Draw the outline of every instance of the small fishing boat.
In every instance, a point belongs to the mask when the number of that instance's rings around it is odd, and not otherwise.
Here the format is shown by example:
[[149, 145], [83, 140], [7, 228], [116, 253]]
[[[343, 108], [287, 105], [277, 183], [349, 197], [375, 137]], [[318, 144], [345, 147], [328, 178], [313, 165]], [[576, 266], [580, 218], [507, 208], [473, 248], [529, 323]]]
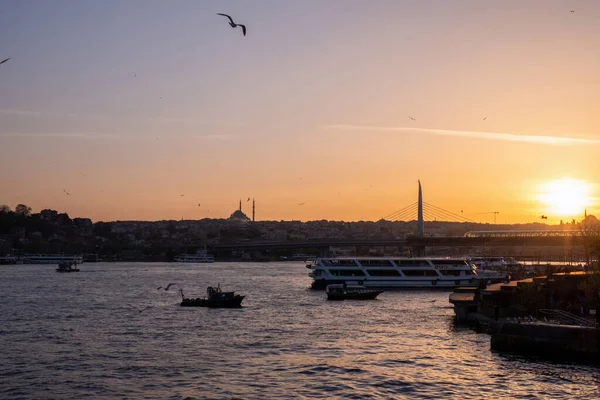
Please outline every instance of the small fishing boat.
[[236, 308], [241, 307], [241, 303], [245, 296], [235, 294], [235, 292], [223, 292], [219, 286], [215, 287], [207, 287], [207, 298], [185, 298], [181, 289], [180, 291], [182, 298], [180, 305], [184, 307], [199, 307], [222, 308]]
[[384, 291], [364, 287], [359, 285], [336, 284], [332, 284], [327, 286], [326, 291], [328, 301], [329, 300], [371, 300], [375, 298]]
[[76, 267], [76, 263], [74, 262], [64, 262], [58, 264], [58, 268], [55, 270], [58, 272], [79, 272], [80, 270]]

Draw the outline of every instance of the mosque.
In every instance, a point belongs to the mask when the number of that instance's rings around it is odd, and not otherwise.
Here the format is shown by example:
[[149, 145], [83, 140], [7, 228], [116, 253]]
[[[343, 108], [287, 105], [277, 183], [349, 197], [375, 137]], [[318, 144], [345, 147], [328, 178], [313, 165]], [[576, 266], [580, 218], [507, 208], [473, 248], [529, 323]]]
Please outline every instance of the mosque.
[[240, 198], [239, 205], [239, 209], [234, 211], [230, 216], [228, 220], [245, 221], [243, 222], [254, 221], [255, 219], [255, 201], [253, 197], [252, 202], [252, 219], [249, 218], [242, 210], [242, 202]]

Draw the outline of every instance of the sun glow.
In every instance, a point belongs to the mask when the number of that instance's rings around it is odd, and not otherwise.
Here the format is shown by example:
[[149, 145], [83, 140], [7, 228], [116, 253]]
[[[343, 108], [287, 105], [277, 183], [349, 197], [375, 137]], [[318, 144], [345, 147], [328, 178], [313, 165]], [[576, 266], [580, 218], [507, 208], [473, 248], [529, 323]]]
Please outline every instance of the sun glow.
[[537, 198], [545, 207], [545, 212], [551, 216], [562, 217], [574, 217], [583, 214], [585, 208], [591, 205], [591, 185], [583, 181], [567, 178], [563, 179], [553, 180], [540, 185], [538, 192]]

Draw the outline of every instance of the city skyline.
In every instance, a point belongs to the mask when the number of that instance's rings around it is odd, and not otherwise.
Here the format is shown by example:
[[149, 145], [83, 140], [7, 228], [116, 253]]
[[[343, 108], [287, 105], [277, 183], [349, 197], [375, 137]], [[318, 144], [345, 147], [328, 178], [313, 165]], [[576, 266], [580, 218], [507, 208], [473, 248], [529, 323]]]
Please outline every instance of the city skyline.
[[[27, 204], [37, 211], [48, 208], [97, 221], [226, 218], [236, 209], [238, 199], [257, 198], [257, 220], [377, 220], [416, 201], [417, 179], [422, 181], [425, 201], [478, 222], [516, 223], [541, 222], [552, 224], [598, 211], [600, 176], [596, 160], [600, 144], [600, 88], [599, 3], [592, 1], [505, 1], [501, 3], [426, 1], [347, 1], [342, 10], [332, 1], [310, 1], [293, 3], [236, 1], [215, 3], [139, 1], [119, 2], [11, 2], [0, 16], [0, 33], [4, 39], [0, 59], [11, 59], [0, 66], [0, 204]], [[248, 28], [246, 37], [216, 13], [226, 13]]]

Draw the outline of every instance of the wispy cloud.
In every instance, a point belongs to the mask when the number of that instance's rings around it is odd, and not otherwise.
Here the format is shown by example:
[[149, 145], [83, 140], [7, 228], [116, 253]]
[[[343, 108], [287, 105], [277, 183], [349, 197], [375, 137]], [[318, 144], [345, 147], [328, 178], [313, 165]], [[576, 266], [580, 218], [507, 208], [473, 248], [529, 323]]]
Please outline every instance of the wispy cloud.
[[553, 136], [523, 135], [519, 134], [507, 133], [449, 130], [424, 128], [404, 127], [376, 126], [352, 125], [326, 125], [322, 128], [333, 130], [348, 130], [376, 132], [421, 133], [448, 136], [453, 136], [506, 141], [556, 145], [591, 144], [600, 144], [600, 139], [577, 138]]
[[18, 115], [36, 117], [44, 117], [67, 118], [101, 118], [106, 117], [99, 114], [77, 113], [56, 112], [42, 111], [33, 110], [19, 109], [6, 108], [4, 109], [0, 109], [0, 114], [11, 115]]
[[119, 138], [122, 136], [115, 134], [109, 134], [87, 133], [63, 133], [59, 132], [55, 133], [26, 133], [11, 132], [7, 133], [0, 133], [0, 137], [13, 138], [23, 137], [24, 138], [72, 138], [95, 139], [110, 139]]

